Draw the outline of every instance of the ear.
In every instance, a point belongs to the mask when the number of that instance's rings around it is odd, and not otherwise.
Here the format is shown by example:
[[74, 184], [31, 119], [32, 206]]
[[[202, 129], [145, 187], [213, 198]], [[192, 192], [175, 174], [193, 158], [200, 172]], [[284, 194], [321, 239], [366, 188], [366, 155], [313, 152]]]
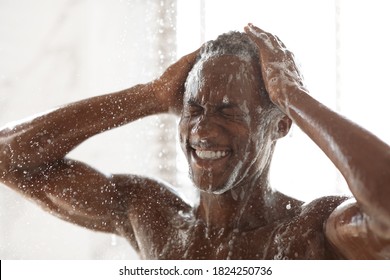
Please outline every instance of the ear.
[[285, 115], [281, 118], [280, 118], [276, 124], [274, 134], [273, 132], [274, 138], [273, 140], [277, 140], [287, 135], [291, 127], [292, 123], [292, 120], [287, 116]]

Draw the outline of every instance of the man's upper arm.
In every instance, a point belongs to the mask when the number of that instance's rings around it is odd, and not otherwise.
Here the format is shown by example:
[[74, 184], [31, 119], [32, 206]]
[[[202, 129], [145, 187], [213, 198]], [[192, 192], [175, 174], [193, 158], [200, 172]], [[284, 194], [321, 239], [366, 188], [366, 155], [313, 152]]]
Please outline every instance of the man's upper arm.
[[118, 229], [116, 225], [120, 224], [125, 227], [128, 221], [127, 216], [126, 192], [122, 189], [117, 187], [111, 176], [107, 176], [80, 162], [68, 159], [65, 159], [53, 164], [48, 165], [32, 172], [24, 170], [16, 170], [10, 171], [4, 179], [4, 183], [29, 198], [36, 202], [43, 208], [53, 214], [67, 221], [95, 230], [117, 233]]
[[364, 213], [354, 199], [349, 199], [336, 208], [332, 213], [326, 223], [325, 228], [325, 233], [328, 240], [335, 248], [339, 253], [348, 259], [390, 259], [390, 239], [382, 237], [375, 233], [375, 232], [370, 225], [370, 217]]

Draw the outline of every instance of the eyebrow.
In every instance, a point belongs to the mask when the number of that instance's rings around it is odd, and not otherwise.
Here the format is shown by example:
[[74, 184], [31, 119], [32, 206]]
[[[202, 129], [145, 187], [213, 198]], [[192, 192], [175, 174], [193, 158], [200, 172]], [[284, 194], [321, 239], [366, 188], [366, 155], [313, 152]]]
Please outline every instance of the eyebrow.
[[[220, 104], [216, 105], [216, 107], [220, 109], [229, 108], [236, 108], [241, 109], [239, 105], [235, 103], [229, 102], [223, 102]], [[195, 98], [194, 97], [190, 97], [186, 102], [187, 105], [192, 106], [202, 106], [200, 102]]]

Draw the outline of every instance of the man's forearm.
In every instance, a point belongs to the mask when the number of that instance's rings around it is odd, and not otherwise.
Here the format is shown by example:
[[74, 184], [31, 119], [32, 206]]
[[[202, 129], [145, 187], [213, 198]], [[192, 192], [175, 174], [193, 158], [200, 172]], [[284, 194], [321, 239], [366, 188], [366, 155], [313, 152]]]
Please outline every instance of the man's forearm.
[[102, 132], [128, 123], [142, 117], [163, 112], [166, 110], [163, 106], [156, 101], [150, 84], [136, 86], [126, 90], [111, 94], [99, 96], [73, 103], [60, 108], [27, 122], [19, 124], [13, 127], [7, 127], [0, 131], [0, 145], [2, 152], [0, 156], [0, 165], [4, 168], [6, 164], [8, 168], [19, 168], [28, 169], [35, 168], [43, 164], [53, 162], [61, 159], [79, 144], [92, 136]]
[[[352, 192], [360, 204], [366, 208], [367, 213], [372, 214], [379, 218], [382, 215], [390, 215], [390, 208], [388, 202], [390, 195], [390, 147], [371, 133], [326, 107], [311, 97], [302, 90], [297, 93], [289, 94], [279, 104], [282, 110], [287, 113], [300, 128], [318, 145], [337, 167], [345, 178]], [[376, 213], [369, 213], [371, 209]], [[376, 207], [372, 207], [374, 203]]]

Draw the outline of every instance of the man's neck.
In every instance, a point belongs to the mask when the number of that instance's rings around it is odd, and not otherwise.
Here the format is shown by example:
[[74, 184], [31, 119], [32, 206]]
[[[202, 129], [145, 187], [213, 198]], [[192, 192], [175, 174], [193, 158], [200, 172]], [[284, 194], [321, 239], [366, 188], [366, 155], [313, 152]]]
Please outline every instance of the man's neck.
[[270, 188], [268, 181], [268, 176], [260, 176], [257, 179], [242, 185], [234, 187], [222, 194], [217, 194], [201, 192], [200, 197], [200, 202], [198, 210], [198, 219], [204, 222], [206, 227], [212, 229], [218, 229], [223, 228], [227, 230], [248, 230], [266, 225], [270, 222], [270, 215], [269, 211], [274, 208], [278, 195]]

